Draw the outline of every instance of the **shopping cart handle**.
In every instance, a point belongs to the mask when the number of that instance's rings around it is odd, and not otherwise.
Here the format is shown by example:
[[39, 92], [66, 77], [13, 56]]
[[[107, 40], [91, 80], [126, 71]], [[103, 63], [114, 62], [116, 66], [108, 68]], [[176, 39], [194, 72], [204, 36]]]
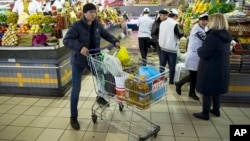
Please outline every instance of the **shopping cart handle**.
[[90, 49], [89, 51], [98, 51], [106, 49], [110, 49], [116, 46], [113, 45], [111, 44], [105, 47], [101, 48]]

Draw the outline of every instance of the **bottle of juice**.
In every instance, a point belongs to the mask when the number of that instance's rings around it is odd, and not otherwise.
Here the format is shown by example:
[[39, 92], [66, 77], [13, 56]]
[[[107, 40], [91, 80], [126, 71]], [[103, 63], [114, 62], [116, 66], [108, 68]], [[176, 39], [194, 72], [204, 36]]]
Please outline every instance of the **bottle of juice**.
[[127, 89], [126, 96], [126, 100], [127, 104], [132, 105], [136, 105], [137, 102], [138, 104], [138, 94], [134, 91], [136, 91], [136, 83], [134, 75], [130, 74], [132, 75], [129, 75], [125, 82], [125, 88]]
[[139, 100], [137, 106], [140, 109], [145, 109], [149, 108], [150, 102], [150, 91], [148, 83], [146, 81], [145, 76], [141, 76], [139, 77], [140, 79], [138, 87]]

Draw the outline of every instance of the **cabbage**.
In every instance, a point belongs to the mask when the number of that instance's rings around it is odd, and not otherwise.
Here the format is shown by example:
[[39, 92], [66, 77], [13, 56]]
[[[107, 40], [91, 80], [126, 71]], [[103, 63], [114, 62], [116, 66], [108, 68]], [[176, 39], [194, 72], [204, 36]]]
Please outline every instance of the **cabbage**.
[[32, 44], [35, 45], [39, 44], [40, 45], [45, 45], [47, 39], [46, 35], [40, 34], [41, 35], [36, 35], [33, 37]]

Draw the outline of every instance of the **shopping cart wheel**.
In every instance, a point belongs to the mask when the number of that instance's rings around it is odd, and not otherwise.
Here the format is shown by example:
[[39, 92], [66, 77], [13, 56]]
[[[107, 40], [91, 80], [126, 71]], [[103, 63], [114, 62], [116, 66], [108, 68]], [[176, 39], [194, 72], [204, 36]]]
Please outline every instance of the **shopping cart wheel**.
[[124, 107], [123, 103], [121, 102], [119, 102], [119, 111], [122, 112]]
[[96, 114], [92, 114], [92, 120], [94, 124], [97, 123], [97, 115]]

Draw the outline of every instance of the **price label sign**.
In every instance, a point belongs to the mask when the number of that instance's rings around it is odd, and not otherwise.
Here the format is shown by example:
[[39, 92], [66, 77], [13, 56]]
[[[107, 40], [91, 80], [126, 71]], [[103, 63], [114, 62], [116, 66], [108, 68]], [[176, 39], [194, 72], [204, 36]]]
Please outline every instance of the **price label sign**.
[[11, 58], [7, 60], [9, 61], [7, 62], [15, 62], [17, 61], [13, 58]]
[[154, 92], [158, 90], [164, 86], [165, 77], [163, 76], [162, 76], [159, 78], [154, 80], [153, 83], [152, 91]]

